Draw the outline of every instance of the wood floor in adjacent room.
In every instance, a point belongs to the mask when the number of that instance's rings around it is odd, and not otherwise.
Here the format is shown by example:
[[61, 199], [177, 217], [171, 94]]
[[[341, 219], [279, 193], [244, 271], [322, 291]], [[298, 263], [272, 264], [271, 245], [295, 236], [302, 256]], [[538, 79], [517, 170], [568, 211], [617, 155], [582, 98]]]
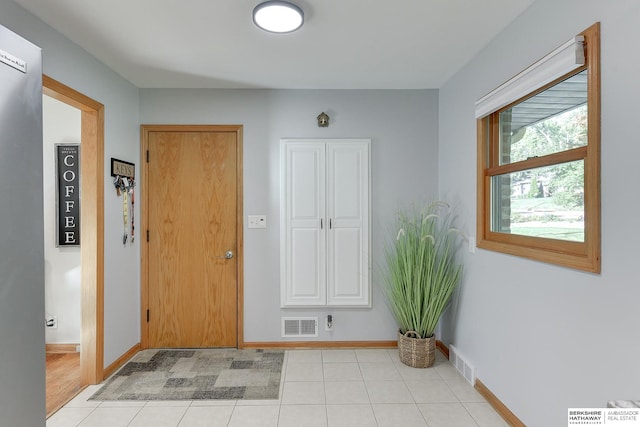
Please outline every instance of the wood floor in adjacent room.
[[46, 412], [48, 417], [63, 406], [81, 390], [80, 371], [80, 353], [46, 353]]

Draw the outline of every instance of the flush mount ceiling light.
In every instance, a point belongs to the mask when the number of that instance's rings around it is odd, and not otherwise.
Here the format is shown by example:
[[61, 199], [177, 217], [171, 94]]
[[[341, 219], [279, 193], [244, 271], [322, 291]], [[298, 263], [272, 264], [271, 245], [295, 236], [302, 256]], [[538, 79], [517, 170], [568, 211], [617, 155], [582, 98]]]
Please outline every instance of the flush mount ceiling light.
[[253, 21], [258, 27], [266, 31], [276, 33], [287, 33], [292, 32], [300, 28], [304, 21], [304, 14], [301, 8], [294, 4], [286, 1], [269, 0], [261, 3], [253, 9]]

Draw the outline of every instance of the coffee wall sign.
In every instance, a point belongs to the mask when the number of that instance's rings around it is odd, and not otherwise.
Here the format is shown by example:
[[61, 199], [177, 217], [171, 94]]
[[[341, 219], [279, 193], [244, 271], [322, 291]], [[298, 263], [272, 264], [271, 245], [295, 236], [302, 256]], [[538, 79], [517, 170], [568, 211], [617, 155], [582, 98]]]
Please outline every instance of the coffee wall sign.
[[80, 246], [80, 173], [79, 169], [80, 159], [80, 146], [77, 144], [55, 144], [56, 166], [56, 174], [57, 182], [56, 189], [57, 195], [56, 199], [57, 205], [57, 246]]

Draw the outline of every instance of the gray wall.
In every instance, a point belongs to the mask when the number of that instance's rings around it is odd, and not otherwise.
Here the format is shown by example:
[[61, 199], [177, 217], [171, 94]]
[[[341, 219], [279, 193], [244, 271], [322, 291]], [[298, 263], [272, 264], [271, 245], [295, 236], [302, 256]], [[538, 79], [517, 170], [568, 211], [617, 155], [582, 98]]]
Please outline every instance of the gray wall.
[[478, 377], [528, 426], [566, 425], [568, 407], [604, 407], [610, 399], [638, 399], [640, 379], [640, 343], [638, 339], [640, 288], [638, 269], [638, 255], [640, 199], [635, 194], [636, 183], [640, 181], [640, 170], [637, 165], [640, 149], [635, 122], [640, 84], [637, 77], [640, 60], [630, 42], [640, 39], [640, 4], [634, 0], [607, 2], [595, 0], [538, 0], [440, 90], [439, 193], [458, 200], [462, 217], [471, 233], [475, 234], [476, 166], [476, 132], [474, 114], [475, 101], [570, 38], [600, 20], [602, 27], [602, 140], [602, 275], [591, 274], [483, 250], [466, 255], [466, 275], [457, 306], [442, 329], [445, 342], [454, 344], [478, 368]]
[[[437, 91], [358, 91], [354, 90], [318, 91], [292, 90], [180, 90], [140, 89], [140, 119], [145, 124], [242, 124], [244, 128], [244, 196], [245, 229], [244, 234], [245, 260], [244, 304], [245, 314], [244, 338], [248, 342], [281, 341], [281, 316], [334, 316], [334, 331], [330, 334], [320, 327], [318, 340], [395, 340], [396, 326], [379, 292], [378, 281], [382, 242], [389, 223], [398, 206], [412, 202], [420, 203], [437, 193]], [[331, 138], [368, 137], [372, 139], [372, 195], [373, 309], [280, 309], [279, 254], [280, 165], [279, 160], [280, 139], [287, 137], [324, 137]], [[246, 229], [246, 217], [250, 214], [267, 214], [267, 230]], [[329, 128], [317, 128], [316, 116], [324, 110], [331, 118]]]
[[[0, 0], [0, 23], [41, 47], [43, 54], [43, 72], [53, 78], [105, 105], [105, 237], [104, 241], [105, 265], [104, 307], [105, 325], [105, 366], [109, 365], [140, 340], [139, 255], [138, 243], [123, 248], [122, 241], [122, 200], [116, 196], [113, 185], [107, 176], [110, 170], [110, 158], [114, 157], [139, 163], [138, 89], [76, 45], [10, 0]], [[139, 218], [138, 206], [135, 217]]]
[[0, 92], [4, 95], [0, 100], [0, 341], [0, 415], [3, 425], [21, 427], [44, 425], [45, 399], [44, 362], [44, 291], [42, 144], [42, 124], [41, 53], [39, 48], [0, 26], [0, 49], [24, 61], [27, 67], [25, 74], [0, 62]]

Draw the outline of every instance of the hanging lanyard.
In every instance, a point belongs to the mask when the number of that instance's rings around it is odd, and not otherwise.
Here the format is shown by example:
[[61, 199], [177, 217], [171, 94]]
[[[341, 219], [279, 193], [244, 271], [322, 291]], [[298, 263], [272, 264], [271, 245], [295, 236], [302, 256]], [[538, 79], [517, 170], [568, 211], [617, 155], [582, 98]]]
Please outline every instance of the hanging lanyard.
[[[126, 246], [129, 236], [129, 232], [128, 228], [129, 224], [129, 215], [131, 218], [130, 227], [131, 243], [134, 243], [134, 208], [135, 204], [134, 195], [134, 191], [135, 183], [133, 177], [128, 178], [126, 177], [116, 176], [114, 180], [117, 196], [123, 195], [123, 201], [122, 209], [123, 213], [123, 232], [122, 243]], [[131, 207], [129, 207], [129, 195], [130, 193]]]
[[126, 178], [122, 178], [125, 184], [122, 192], [123, 196], [123, 220], [124, 226], [123, 241], [123, 245], [126, 245], [128, 238], [128, 224], [129, 220], [128, 216], [129, 214], [128, 191], [127, 187], [128, 187]]
[[132, 179], [130, 192], [131, 194], [131, 209], [130, 213], [131, 219], [131, 243], [134, 243], [134, 207], [135, 203], [134, 198], [134, 188], [133, 181]]

